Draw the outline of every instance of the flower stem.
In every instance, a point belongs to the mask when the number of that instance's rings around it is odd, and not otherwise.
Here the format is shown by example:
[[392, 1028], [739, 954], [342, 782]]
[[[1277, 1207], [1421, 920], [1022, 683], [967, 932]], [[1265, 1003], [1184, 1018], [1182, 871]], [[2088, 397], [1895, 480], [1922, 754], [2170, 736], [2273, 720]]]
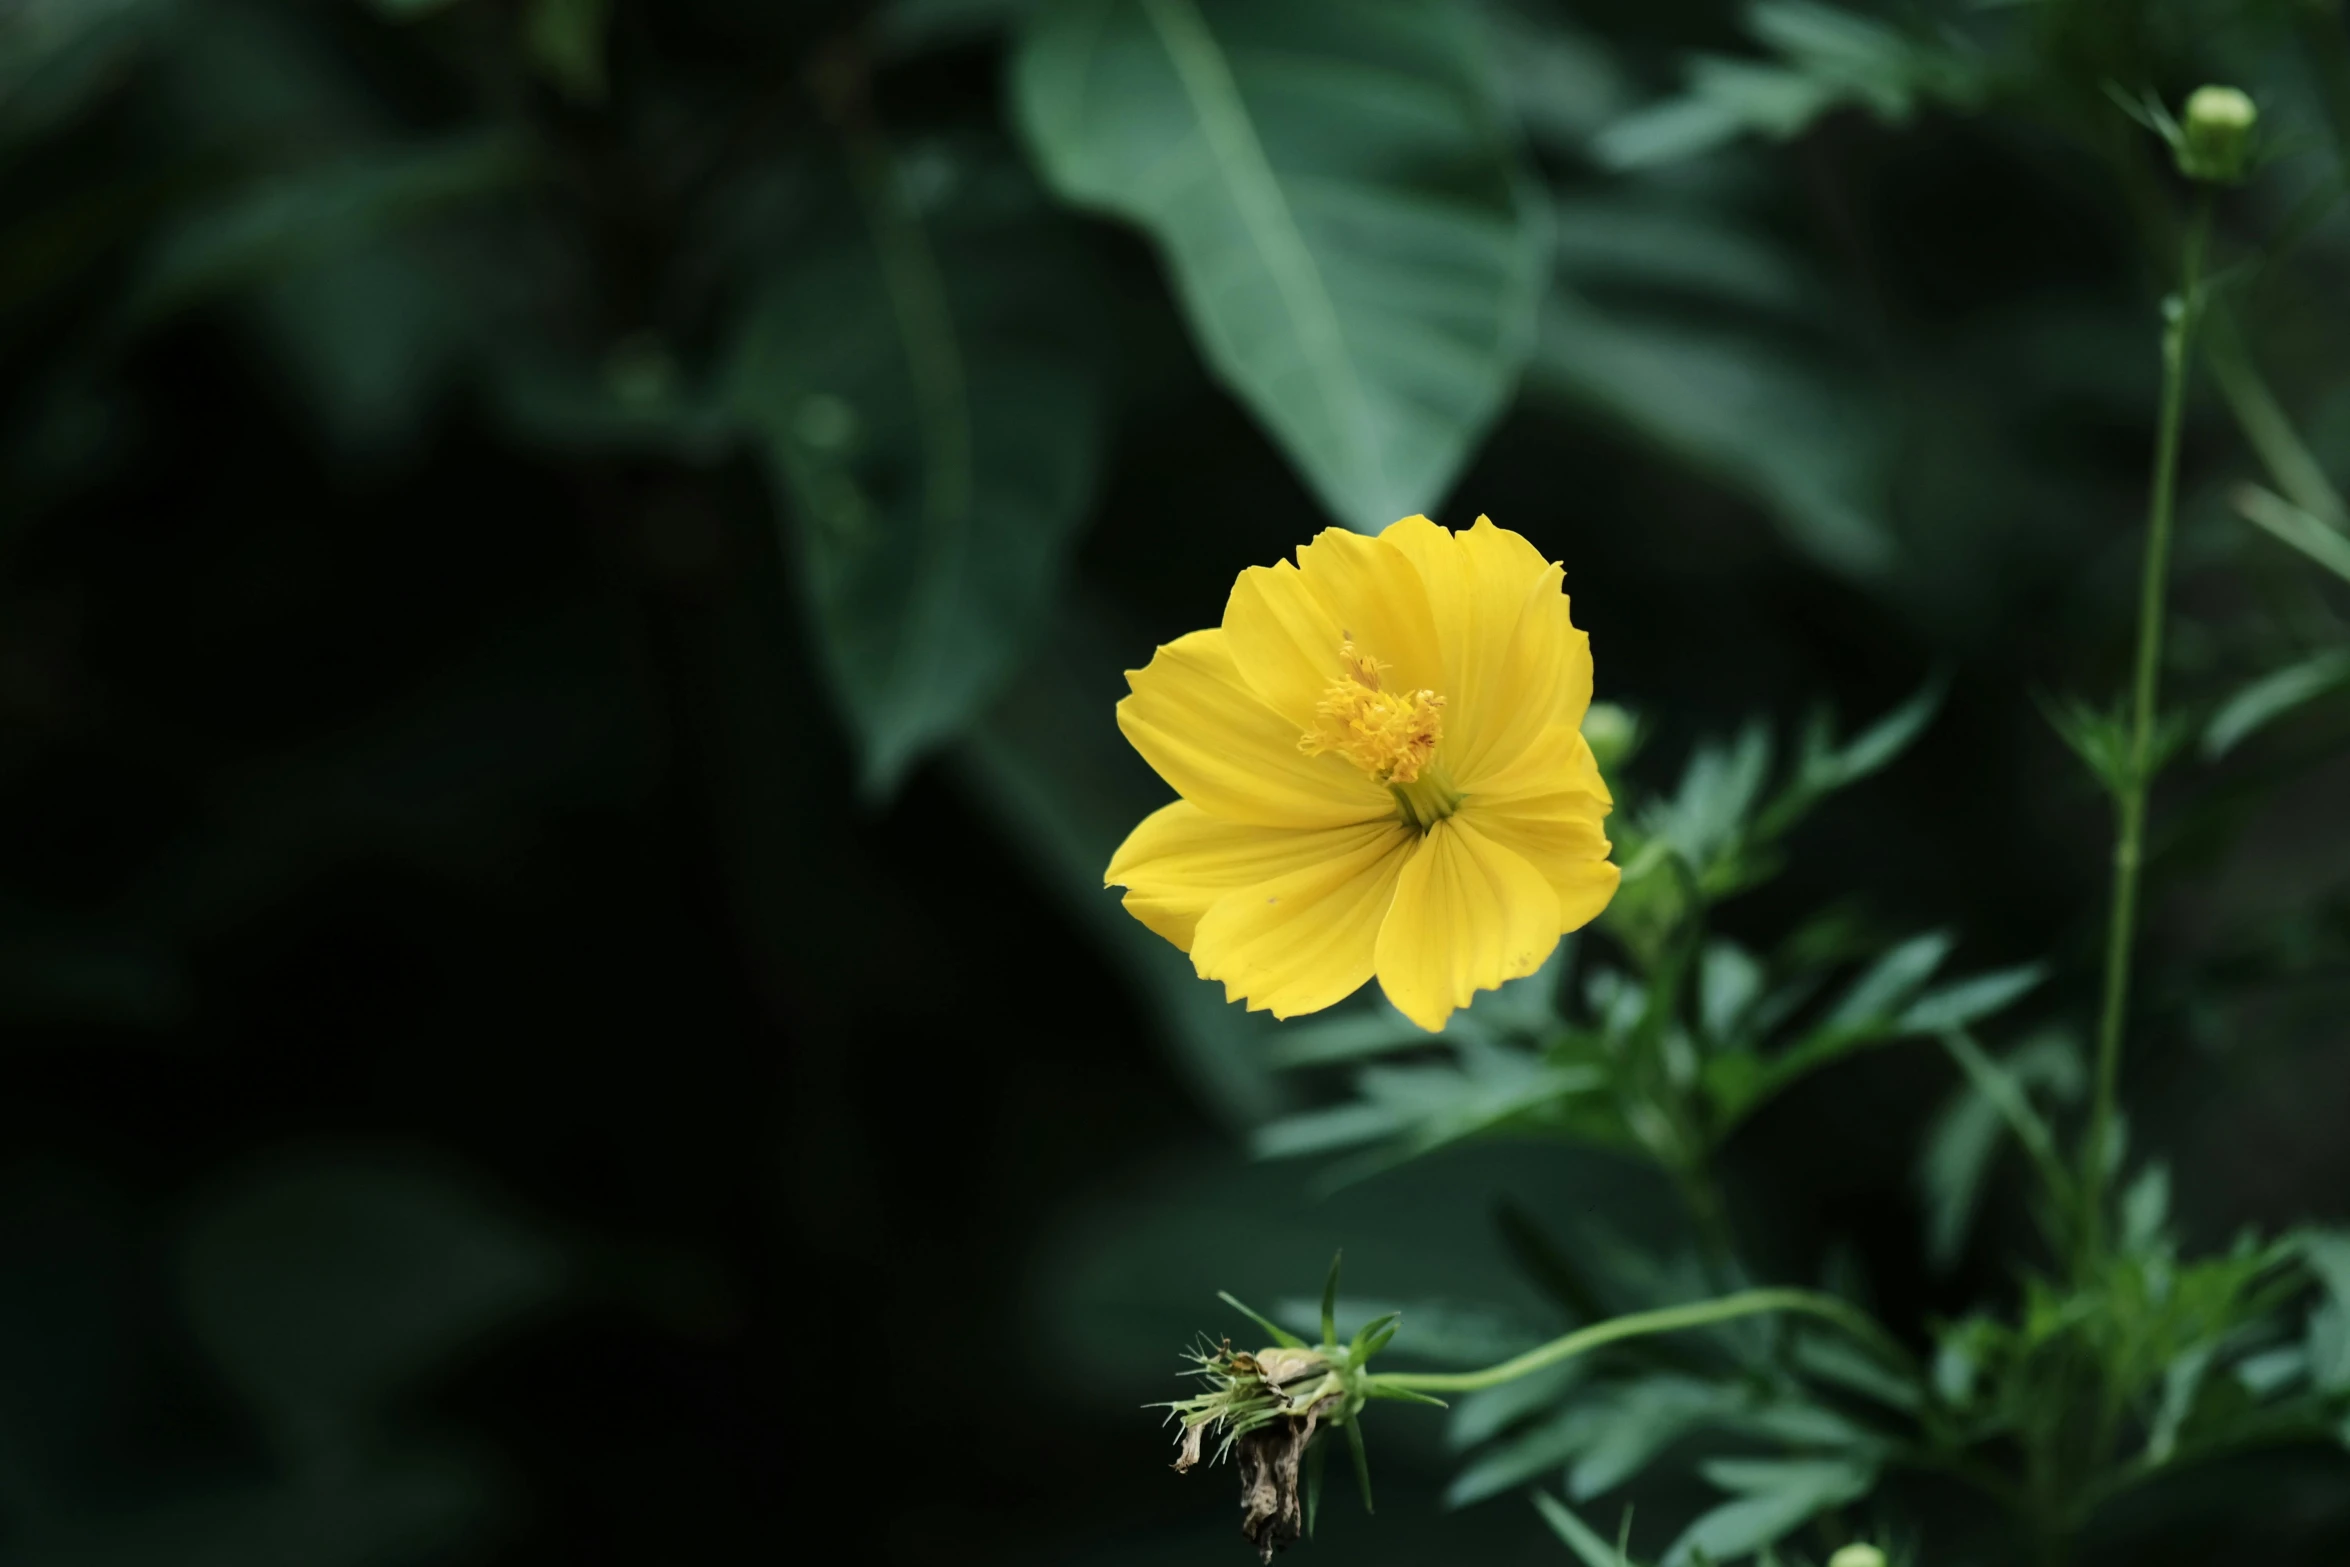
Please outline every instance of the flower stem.
[[1576, 1330], [1502, 1363], [1478, 1371], [1375, 1373], [1371, 1383], [1422, 1392], [1471, 1392], [1506, 1384], [1603, 1346], [1630, 1339], [1703, 1327], [1748, 1316], [1770, 1313], [1806, 1314], [1831, 1321], [1903, 1367], [1911, 1364], [1908, 1354], [1877, 1322], [1843, 1300], [1808, 1290], [1774, 1288], [1745, 1291], [1709, 1301], [1626, 1315]]
[[2201, 273], [2212, 208], [2208, 193], [2200, 195], [2184, 243], [2178, 292], [2165, 302], [2162, 342], [2163, 382], [2140, 597], [2128, 762], [2117, 785], [2113, 886], [2098, 1031], [2097, 1073], [2091, 1118], [2081, 1154], [2080, 1199], [2084, 1258], [2093, 1257], [2101, 1244], [2103, 1199], [2127, 1009], [2147, 806], [2153, 775], [2161, 661], [2180, 438], [2193, 331], [2201, 306]]

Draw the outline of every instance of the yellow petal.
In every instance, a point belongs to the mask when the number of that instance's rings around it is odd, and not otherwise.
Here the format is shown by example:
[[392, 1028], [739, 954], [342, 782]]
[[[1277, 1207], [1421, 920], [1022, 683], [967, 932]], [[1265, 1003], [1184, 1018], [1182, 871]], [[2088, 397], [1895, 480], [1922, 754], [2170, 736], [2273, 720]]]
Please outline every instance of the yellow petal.
[[1531, 796], [1574, 793], [1590, 796], [1604, 808], [1612, 806], [1613, 800], [1587, 741], [1577, 728], [1554, 724], [1541, 732], [1506, 765], [1485, 774], [1469, 797], [1473, 803], [1493, 804]]
[[1177, 801], [1144, 818], [1119, 848], [1105, 873], [1105, 885], [1127, 888], [1122, 905], [1149, 928], [1185, 951], [1191, 950], [1196, 924], [1209, 907], [1230, 892], [1270, 882], [1293, 872], [1340, 859], [1374, 841], [1387, 839], [1398, 825], [1393, 820], [1326, 829], [1298, 829], [1237, 824], [1211, 817], [1189, 802]]
[[1455, 1008], [1467, 1005], [1475, 992], [1536, 971], [1556, 945], [1559, 932], [1558, 903], [1550, 884], [1534, 866], [1457, 815], [1432, 826], [1405, 867], [1376, 943], [1376, 971], [1386, 997], [1417, 1025], [1435, 1032]]
[[1235, 822], [1290, 828], [1334, 827], [1395, 815], [1395, 803], [1388, 793], [1345, 759], [1334, 755], [1308, 756], [1298, 748], [1300, 728], [1265, 704], [1238, 672], [1221, 630], [1193, 632], [1159, 649], [1146, 669], [1127, 672], [1132, 693], [1117, 705], [1119, 728], [1152, 767], [1183, 797], [1210, 814]]
[[1602, 827], [1608, 808], [1601, 798], [1584, 791], [1562, 791], [1497, 802], [1480, 797], [1465, 803], [1458, 819], [1467, 821], [1489, 838], [1533, 866], [1546, 880], [1557, 902], [1560, 934], [1582, 928], [1603, 911], [1615, 893], [1620, 877], [1619, 868], [1607, 859], [1611, 847]]
[[1383, 664], [1382, 687], [1391, 691], [1435, 690], [1442, 694], [1443, 664], [1420, 575], [1401, 551], [1379, 539], [1332, 528], [1298, 551], [1297, 563], [1243, 571], [1228, 601], [1223, 624], [1237, 666], [1266, 703], [1291, 720], [1299, 733], [1315, 728], [1322, 695], [1342, 675], [1341, 644], [1351, 641], [1359, 651]]
[[1440, 765], [1455, 783], [1472, 790], [1489, 773], [1507, 766], [1551, 723], [1578, 724], [1590, 697], [1591, 669], [1587, 637], [1572, 625], [1567, 598], [1560, 591], [1562, 573], [1521, 536], [1480, 517], [1473, 528], [1454, 534], [1415, 516], [1393, 525], [1381, 536], [1410, 558], [1422, 579], [1445, 666], [1445, 739]]
[[1318, 864], [1224, 896], [1197, 922], [1190, 954], [1201, 977], [1223, 981], [1228, 1000], [1245, 1000], [1250, 1010], [1269, 1010], [1281, 1019], [1322, 1009], [1344, 999], [1372, 976], [1376, 943], [1399, 877], [1419, 838], [1397, 821], [1363, 843]]

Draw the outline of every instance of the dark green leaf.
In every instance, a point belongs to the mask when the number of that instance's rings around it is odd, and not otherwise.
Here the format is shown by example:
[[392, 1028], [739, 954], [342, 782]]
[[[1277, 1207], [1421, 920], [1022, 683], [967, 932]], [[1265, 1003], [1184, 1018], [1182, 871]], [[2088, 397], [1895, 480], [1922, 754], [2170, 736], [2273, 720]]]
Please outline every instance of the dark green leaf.
[[291, 1162], [247, 1174], [207, 1197], [184, 1243], [180, 1276], [191, 1324], [225, 1377], [304, 1442], [323, 1422], [369, 1419], [384, 1400], [467, 1344], [549, 1299], [562, 1283], [563, 1261], [550, 1244], [457, 1173], [434, 1165], [347, 1157], [335, 1160]]
[[1865, 580], [1881, 573], [1894, 561], [1894, 543], [1882, 516], [1892, 443], [1883, 406], [1864, 387], [1803, 353], [1741, 331], [1607, 307], [1560, 287], [1544, 303], [1538, 344], [1527, 387], [1616, 423], [1669, 457], [1758, 502], [1791, 541], [1827, 567]]
[[601, 104], [607, 93], [606, 43], [610, 0], [531, 0], [524, 29], [525, 50], [533, 67], [567, 97], [581, 104]]
[[1126, 913], [1102, 887], [1103, 868], [1133, 825], [1165, 800], [1165, 787], [1103, 716], [1118, 698], [1121, 648], [1139, 645], [1087, 602], [1066, 606], [1036, 655], [1024, 664], [955, 753], [959, 773], [990, 818], [1015, 842], [1078, 927], [1093, 934], [1135, 992], [1186, 1091], [1234, 1136], [1286, 1107], [1286, 1087], [1267, 1070], [1268, 1046], [1276, 1035], [1270, 1017], [1227, 1002], [1221, 985], [1199, 979], [1187, 957]]
[[896, 164], [858, 165], [859, 204], [839, 208], [827, 230], [776, 265], [735, 347], [734, 398], [790, 504], [803, 582], [832, 684], [861, 742], [867, 790], [889, 791], [922, 754], [959, 730], [1004, 681], [1049, 608], [1092, 491], [1102, 431], [1097, 336], [1086, 325], [1087, 276], [1066, 232], [1017, 200], [1017, 182], [986, 155], [945, 148], [935, 159], [948, 193], [922, 208]]
[[1547, 258], [1546, 210], [1517, 161], [1481, 53], [1459, 7], [1423, 0], [1063, 0], [1039, 11], [1015, 57], [1016, 112], [1039, 165], [1063, 196], [1141, 224], [1163, 248], [1194, 334], [1210, 364], [1269, 429], [1339, 522], [1368, 532], [1436, 504], [1508, 397], [1530, 347]]
[[386, 234], [515, 187], [532, 173], [534, 162], [517, 139], [499, 134], [465, 134], [437, 142], [344, 157], [256, 181], [202, 207], [165, 235], [133, 284], [122, 312], [125, 327], [139, 328], [196, 302], [380, 244]]

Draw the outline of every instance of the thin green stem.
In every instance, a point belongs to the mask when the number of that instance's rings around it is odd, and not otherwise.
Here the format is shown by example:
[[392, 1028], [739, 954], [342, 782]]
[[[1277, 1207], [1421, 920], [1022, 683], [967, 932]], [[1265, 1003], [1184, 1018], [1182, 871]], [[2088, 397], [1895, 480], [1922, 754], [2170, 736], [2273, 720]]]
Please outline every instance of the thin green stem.
[[1424, 1392], [1472, 1392], [1503, 1385], [1596, 1349], [1625, 1340], [1704, 1327], [1749, 1316], [1776, 1313], [1808, 1314], [1834, 1323], [1898, 1365], [1911, 1367], [1910, 1355], [1876, 1321], [1843, 1300], [1808, 1290], [1776, 1288], [1745, 1291], [1715, 1300], [1627, 1315], [1576, 1330], [1502, 1363], [1478, 1371], [1374, 1373], [1371, 1383]]
[[2143, 853], [2145, 818], [2154, 765], [2161, 660], [2180, 439], [2193, 330], [2200, 305], [2202, 263], [2210, 226], [2210, 197], [2202, 194], [2184, 242], [2179, 291], [2166, 303], [2162, 347], [2163, 381], [2140, 598], [2128, 765], [2116, 791], [2116, 831], [2112, 896], [2099, 1023], [2095, 1092], [2080, 1175], [2082, 1261], [2095, 1257], [2101, 1243], [2103, 1198], [2128, 1001], [2128, 989]]

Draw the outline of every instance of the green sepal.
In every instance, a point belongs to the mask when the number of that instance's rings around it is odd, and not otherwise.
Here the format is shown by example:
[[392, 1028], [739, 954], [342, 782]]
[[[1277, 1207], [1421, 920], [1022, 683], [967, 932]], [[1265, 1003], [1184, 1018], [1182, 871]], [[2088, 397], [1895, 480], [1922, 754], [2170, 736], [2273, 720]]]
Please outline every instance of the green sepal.
[[1391, 1341], [1399, 1327], [1401, 1311], [1388, 1313], [1369, 1322], [1354, 1336], [1348, 1351], [1348, 1365], [1359, 1366], [1375, 1355]]
[[1304, 1490], [1303, 1504], [1305, 1536], [1310, 1539], [1314, 1536], [1322, 1490], [1328, 1442], [1326, 1438], [1310, 1444], [1305, 1455]]
[[1279, 1326], [1226, 1291], [1218, 1291], [1218, 1299], [1243, 1314], [1265, 1331], [1277, 1345], [1288, 1348], [1302, 1348], [1307, 1347], [1302, 1339]]
[[1451, 1407], [1446, 1401], [1412, 1389], [1373, 1381], [1369, 1382], [1364, 1395], [1372, 1399], [1388, 1399], [1443, 1408]]
[[1320, 1320], [1322, 1346], [1327, 1349], [1336, 1347], [1336, 1304], [1343, 1254], [1343, 1249], [1335, 1252], [1329, 1268], [1321, 1301]]
[[1374, 1512], [1365, 1439], [1362, 1433], [1363, 1421], [1358, 1418], [1348, 1422], [1343, 1428], [1346, 1433], [1354, 1466], [1366, 1513]]

